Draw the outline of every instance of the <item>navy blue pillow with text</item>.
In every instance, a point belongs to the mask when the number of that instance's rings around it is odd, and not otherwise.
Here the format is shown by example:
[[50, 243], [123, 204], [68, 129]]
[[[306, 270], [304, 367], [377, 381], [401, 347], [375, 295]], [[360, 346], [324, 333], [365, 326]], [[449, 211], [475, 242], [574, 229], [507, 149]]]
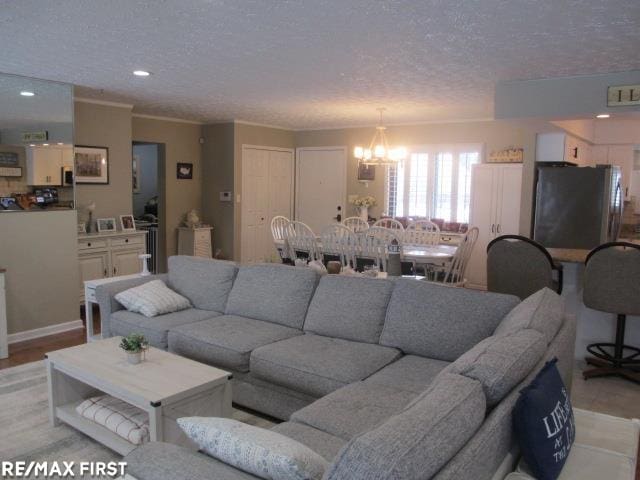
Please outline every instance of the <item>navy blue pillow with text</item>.
[[514, 430], [522, 452], [523, 457], [531, 471], [537, 480], [556, 480], [560, 474], [567, 458], [575, 438], [575, 427], [573, 413], [569, 395], [556, 365], [557, 357], [545, 364], [532, 383], [521, 391], [513, 413]]

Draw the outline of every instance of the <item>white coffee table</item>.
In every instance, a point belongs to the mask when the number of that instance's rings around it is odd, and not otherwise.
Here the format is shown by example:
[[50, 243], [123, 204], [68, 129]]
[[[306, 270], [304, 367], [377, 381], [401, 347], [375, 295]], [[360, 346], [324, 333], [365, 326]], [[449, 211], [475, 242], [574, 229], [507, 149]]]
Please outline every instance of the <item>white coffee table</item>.
[[48, 353], [46, 359], [48, 377], [50, 422], [55, 426], [61, 421], [75, 428], [122, 455], [130, 453], [136, 446], [107, 429], [77, 414], [75, 407], [87, 398], [105, 393], [131, 404], [148, 413], [150, 441], [163, 441], [195, 448], [194, 444], [187, 438], [176, 423], [176, 419], [185, 416], [207, 416], [232, 417], [231, 373], [151, 347], [146, 354], [146, 360], [137, 365], [128, 364], [126, 354], [118, 347], [121, 337], [114, 337]]

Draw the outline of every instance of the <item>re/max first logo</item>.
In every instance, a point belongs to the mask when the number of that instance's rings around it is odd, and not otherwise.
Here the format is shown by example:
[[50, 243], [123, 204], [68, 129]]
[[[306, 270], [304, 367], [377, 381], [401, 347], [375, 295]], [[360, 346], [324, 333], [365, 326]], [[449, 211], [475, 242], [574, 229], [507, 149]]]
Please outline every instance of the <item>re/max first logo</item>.
[[48, 478], [52, 477], [71, 478], [75, 477], [84, 478], [86, 477], [121, 476], [125, 475], [126, 462], [79, 462], [55, 461], [51, 462], [15, 461], [1, 461], [0, 471], [2, 478], [22, 478], [26, 477], [35, 478]]

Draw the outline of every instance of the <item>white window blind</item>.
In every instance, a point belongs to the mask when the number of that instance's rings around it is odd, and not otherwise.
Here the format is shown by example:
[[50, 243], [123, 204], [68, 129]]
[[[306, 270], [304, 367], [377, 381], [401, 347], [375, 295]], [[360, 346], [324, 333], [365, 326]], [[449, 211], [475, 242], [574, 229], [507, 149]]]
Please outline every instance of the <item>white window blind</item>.
[[388, 168], [386, 190], [386, 210], [390, 216], [403, 216], [437, 218], [449, 222], [469, 223], [471, 177], [472, 165], [480, 162], [481, 145], [459, 145], [443, 146], [435, 145], [411, 149], [407, 159], [395, 166]]

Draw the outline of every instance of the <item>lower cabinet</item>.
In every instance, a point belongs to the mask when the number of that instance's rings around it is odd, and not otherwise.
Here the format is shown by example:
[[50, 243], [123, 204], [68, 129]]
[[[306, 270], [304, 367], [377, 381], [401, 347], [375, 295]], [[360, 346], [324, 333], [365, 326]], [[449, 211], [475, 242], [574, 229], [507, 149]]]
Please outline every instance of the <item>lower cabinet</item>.
[[79, 266], [80, 276], [80, 302], [84, 303], [84, 281], [135, 274], [141, 272], [142, 266], [139, 255], [146, 253], [145, 231], [138, 232], [88, 235], [82, 235], [78, 237]]

